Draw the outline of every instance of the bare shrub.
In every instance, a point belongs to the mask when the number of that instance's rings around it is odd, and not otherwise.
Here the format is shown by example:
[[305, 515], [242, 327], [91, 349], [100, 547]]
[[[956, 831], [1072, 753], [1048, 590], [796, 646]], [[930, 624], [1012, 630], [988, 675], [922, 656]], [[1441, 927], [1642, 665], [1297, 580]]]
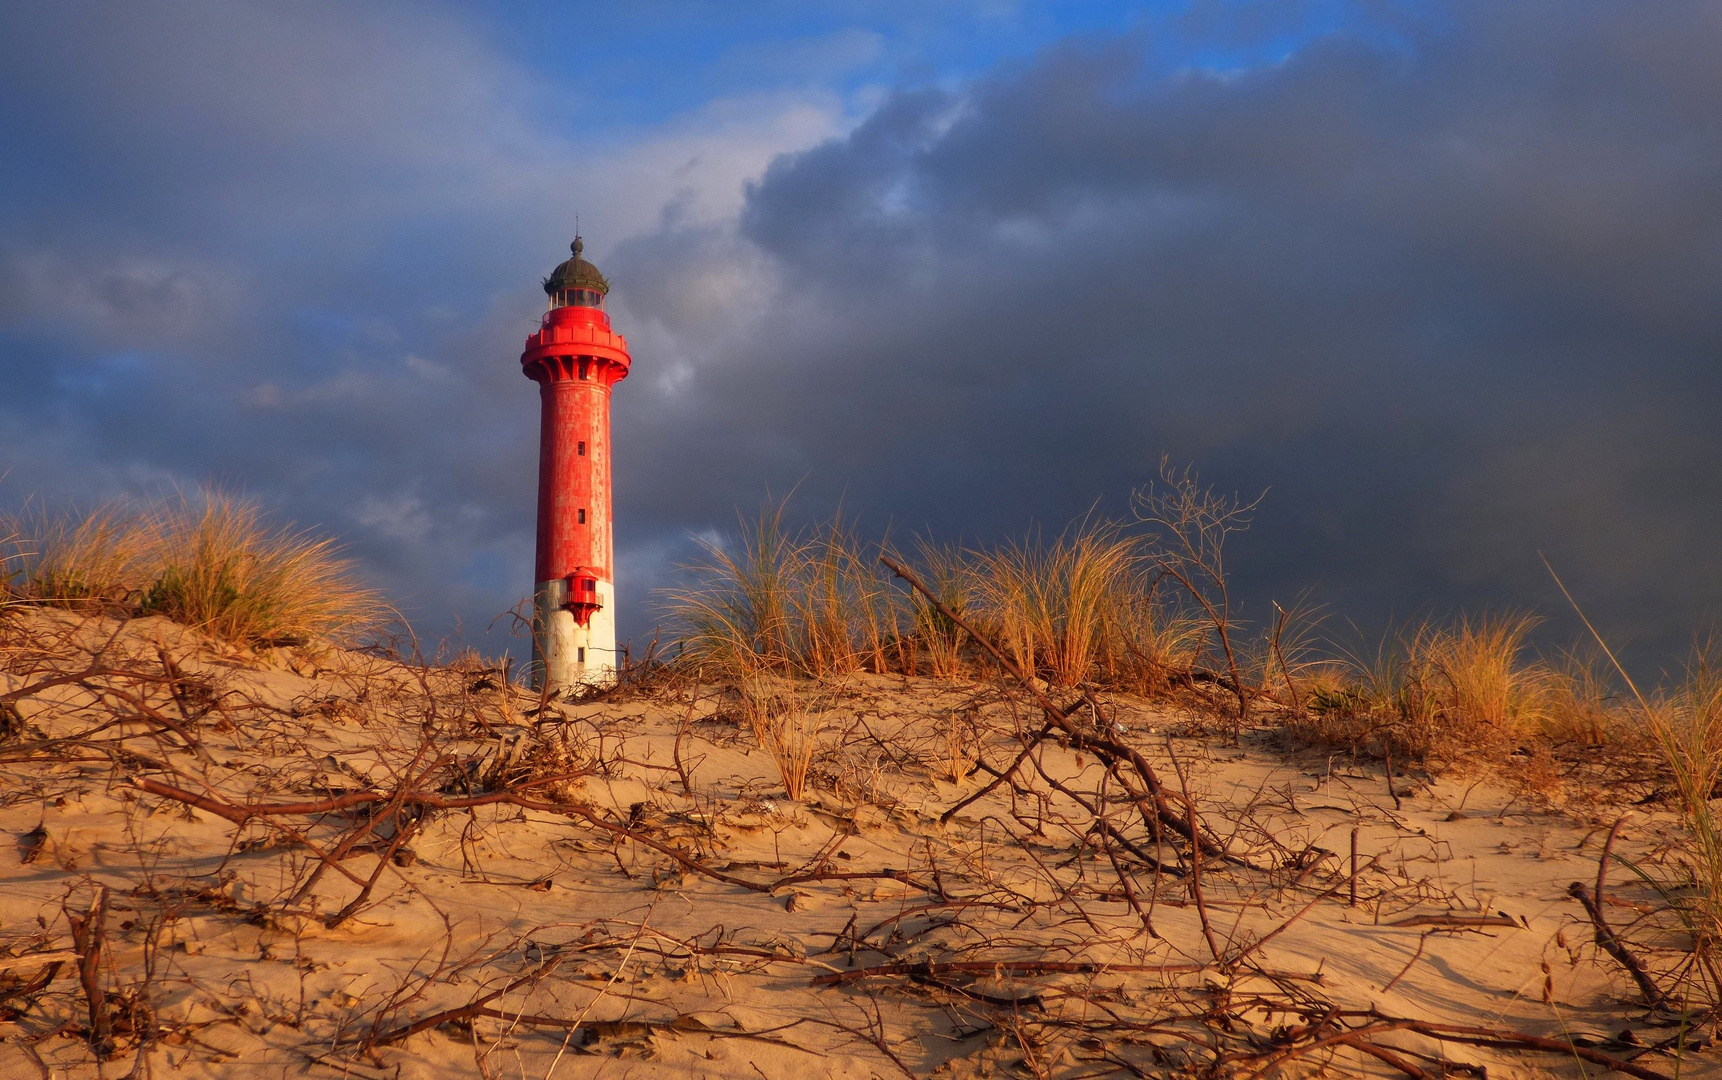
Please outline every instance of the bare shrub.
[[601, 763], [591, 741], [567, 724], [546, 725], [524, 735], [500, 740], [495, 753], [485, 761], [479, 772], [480, 786], [486, 790], [531, 790], [538, 797], [557, 802], [574, 802], [580, 798], [585, 779], [599, 769]]
[[1175, 470], [1168, 459], [1162, 459], [1159, 485], [1136, 492], [1133, 498], [1138, 522], [1156, 531], [1152, 558], [1159, 571], [1179, 584], [1208, 621], [1225, 668], [1226, 687], [1236, 697], [1239, 725], [1249, 723], [1250, 690], [1243, 677], [1243, 660], [1237, 645], [1226, 561], [1226, 542], [1233, 534], [1247, 530], [1263, 495], [1249, 501], [1221, 494], [1203, 485], [1192, 469]]

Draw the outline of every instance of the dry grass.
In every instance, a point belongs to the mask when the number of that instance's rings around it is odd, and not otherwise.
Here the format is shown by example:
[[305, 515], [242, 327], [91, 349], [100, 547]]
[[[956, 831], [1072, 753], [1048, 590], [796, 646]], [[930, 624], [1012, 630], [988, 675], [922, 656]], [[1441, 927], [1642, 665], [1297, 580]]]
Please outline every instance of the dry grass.
[[1290, 710], [1293, 715], [1302, 715], [1312, 689], [1330, 679], [1334, 672], [1332, 658], [1323, 651], [1317, 637], [1324, 615], [1306, 599], [1287, 608], [1274, 604], [1275, 619], [1266, 628], [1253, 648], [1250, 665], [1259, 695]]
[[7, 535], [4, 568], [14, 589], [24, 596], [60, 607], [92, 610], [132, 603], [148, 585], [153, 544], [145, 523], [135, 508], [124, 502], [113, 502], [86, 514], [68, 511], [52, 513], [39, 506], [7, 517], [0, 526]]
[[162, 614], [225, 639], [247, 643], [302, 642], [348, 634], [377, 626], [387, 611], [373, 592], [356, 583], [350, 563], [338, 557], [336, 543], [296, 530], [268, 526], [255, 504], [220, 495], [208, 495], [197, 505], [185, 502], [157, 507], [148, 520], [158, 561], [154, 579], [142, 602], [143, 611]]
[[1191, 671], [1198, 664], [1210, 637], [1204, 624], [1169, 604], [1158, 584], [1159, 576], [1152, 565], [1138, 560], [1128, 573], [1118, 578], [1106, 608], [1106, 618], [1100, 641], [1101, 649], [1092, 678], [1099, 682], [1152, 697], [1170, 691], [1175, 679]]
[[1517, 739], [1537, 730], [1550, 714], [1550, 697], [1558, 688], [1545, 664], [1524, 660], [1530, 633], [1539, 620], [1528, 615], [1511, 613], [1474, 619], [1465, 615], [1448, 627], [1424, 626], [1412, 641], [1410, 663], [1424, 693], [1432, 699], [1439, 720], [1461, 727], [1461, 736], [1472, 730], [1481, 744]]
[[772, 758], [789, 799], [800, 801], [806, 791], [809, 773], [821, 746], [828, 691], [816, 684], [766, 675], [755, 675], [742, 681], [739, 688], [745, 717], [759, 745]]
[[18, 516], [0, 526], [13, 535], [5, 564], [12, 588], [23, 598], [56, 606], [166, 616], [225, 640], [245, 645], [300, 643], [316, 640], [347, 640], [382, 623], [389, 610], [375, 592], [362, 586], [332, 540], [269, 524], [256, 504], [219, 493], [206, 493], [195, 499], [182, 498], [143, 506], [118, 501], [84, 514]]
[[[967, 632], [916, 593], [908, 596], [910, 633], [898, 635], [900, 668], [907, 673], [919, 673], [921, 657], [926, 659], [926, 672], [934, 677], [955, 678], [965, 674], [965, 650], [969, 645]], [[975, 605], [976, 576], [964, 548], [954, 544], [941, 545], [925, 538], [917, 539], [915, 563], [922, 573], [922, 579], [945, 606], [960, 617], [967, 617]]]
[[1690, 844], [1680, 852], [1681, 877], [1663, 882], [1664, 892], [1693, 935], [1693, 953], [1701, 959], [1713, 1001], [1722, 996], [1722, 978], [1715, 969], [1722, 958], [1722, 816], [1714, 802], [1722, 785], [1722, 675], [1711, 656], [1700, 653], [1690, 666], [1683, 686], [1674, 694], [1643, 703], [1643, 716], [1667, 764], [1679, 801]]
[[1367, 747], [1430, 767], [1494, 756], [1540, 736], [1560, 717], [1574, 715], [1577, 683], [1529, 652], [1529, 634], [1538, 621], [1529, 615], [1511, 614], [1461, 617], [1448, 624], [1426, 622], [1398, 634], [1388, 634], [1372, 652], [1345, 651], [1341, 665], [1318, 665], [1308, 686], [1309, 716], [1294, 719], [1293, 728], [1312, 741], [1350, 744], [1355, 750]]
[[824, 530], [791, 533], [784, 528], [784, 503], [767, 507], [729, 546], [705, 541], [706, 561], [687, 568], [692, 582], [664, 593], [665, 607], [679, 625], [685, 657], [728, 678], [741, 679], [765, 673], [822, 677], [856, 671], [865, 657], [882, 652], [882, 635], [876, 615], [876, 578], [840, 523], [834, 522]]
[[[889, 545], [870, 545], [839, 519], [794, 533], [784, 525], [784, 505], [770, 505], [727, 544], [708, 543], [706, 560], [688, 568], [689, 583], [664, 593], [664, 606], [679, 630], [685, 658], [731, 683], [763, 673], [827, 680], [865, 670], [957, 678], [991, 673], [965, 631], [926, 600], [894, 584], [876, 560]], [[1036, 537], [983, 552], [919, 539], [910, 562], [945, 607], [997, 636], [1019, 664], [1057, 686], [1093, 681], [1149, 692], [1165, 691], [1175, 675], [1194, 664], [1207, 639], [1200, 625], [1165, 604], [1139, 541], [1104, 522], [1078, 525], [1049, 541]]]
[[1096, 665], [1108, 652], [1106, 633], [1120, 628], [1114, 611], [1129, 594], [1139, 566], [1139, 543], [1106, 524], [1083, 524], [1048, 542], [1038, 538], [1007, 544], [983, 556], [977, 569], [986, 622], [995, 629], [999, 640], [1022, 670], [1038, 672], [1054, 685], [1071, 686], [1088, 680]]

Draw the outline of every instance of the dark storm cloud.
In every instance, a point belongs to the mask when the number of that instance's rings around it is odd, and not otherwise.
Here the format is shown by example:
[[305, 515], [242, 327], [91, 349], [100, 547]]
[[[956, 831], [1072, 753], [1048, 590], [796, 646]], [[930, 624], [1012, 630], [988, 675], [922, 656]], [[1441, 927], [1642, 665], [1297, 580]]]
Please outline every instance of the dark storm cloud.
[[[1240, 563], [1256, 601], [1313, 586], [1344, 615], [1364, 623], [1462, 604], [1534, 604], [1560, 614], [1536, 552], [1543, 549], [1612, 628], [1660, 660], [1677, 651], [1722, 599], [1718, 348], [1722, 346], [1722, 68], [1722, 18], [1710, 4], [1489, 4], [1448, 6], [1439, 20], [1405, 21], [1374, 40], [1336, 35], [1271, 66], [1230, 73], [1150, 71], [1144, 40], [1070, 44], [960, 91], [900, 92], [846, 137], [776, 161], [750, 193], [740, 232], [772, 259], [771, 300], [738, 337], [705, 350], [684, 387], [652, 405], [667, 419], [625, 472], [635, 493], [662, 483], [687, 498], [668, 514], [637, 493], [629, 509], [668, 524], [703, 520], [803, 479], [803, 499], [973, 536], [1066, 520], [1149, 479], [1162, 451], [1196, 462], [1225, 487], [1274, 489]], [[699, 235], [660, 235], [623, 247], [614, 264], [623, 281], [725, 256]]]

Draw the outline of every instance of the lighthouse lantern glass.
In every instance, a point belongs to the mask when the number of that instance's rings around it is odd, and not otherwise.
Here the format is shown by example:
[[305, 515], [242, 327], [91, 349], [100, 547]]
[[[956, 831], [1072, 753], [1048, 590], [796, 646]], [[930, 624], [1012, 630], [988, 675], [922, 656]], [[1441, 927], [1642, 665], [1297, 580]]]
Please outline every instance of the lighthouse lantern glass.
[[603, 309], [604, 294], [595, 289], [568, 289], [552, 294], [552, 307], [584, 307], [598, 309]]

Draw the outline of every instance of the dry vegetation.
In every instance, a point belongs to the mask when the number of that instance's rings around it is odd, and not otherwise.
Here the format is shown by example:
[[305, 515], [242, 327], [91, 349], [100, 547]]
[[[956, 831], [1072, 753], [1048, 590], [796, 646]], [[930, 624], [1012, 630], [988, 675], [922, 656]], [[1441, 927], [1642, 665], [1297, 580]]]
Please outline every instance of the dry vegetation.
[[331, 639], [350, 641], [381, 624], [389, 612], [376, 594], [358, 583], [332, 540], [269, 525], [253, 503], [211, 491], [198, 496], [143, 504], [113, 503], [86, 514], [38, 512], [0, 519], [0, 585], [15, 599], [85, 612], [165, 616], [224, 640], [247, 645], [298, 644]]
[[[1186, 475], [1171, 475], [1161, 491], [1144, 493], [1131, 523], [1085, 521], [1054, 537], [1039, 536], [982, 550], [917, 541], [907, 553], [889, 542], [872, 546], [840, 521], [795, 532], [785, 527], [783, 506], [768, 507], [731, 545], [714, 544], [663, 604], [679, 641], [679, 666], [738, 688], [770, 674], [770, 692], [751, 695], [764, 703], [864, 672], [986, 681], [1020, 670], [1046, 689], [1123, 691], [1190, 708], [1233, 740], [1245, 727], [1274, 730], [1298, 745], [1328, 747], [1432, 775], [1489, 769], [1515, 757], [1531, 757], [1549, 778], [1541, 797], [1558, 797], [1560, 766], [1587, 762], [1615, 765], [1634, 778], [1663, 760], [1671, 718], [1702, 713], [1711, 664], [1699, 657], [1693, 679], [1647, 702], [1635, 702], [1603, 653], [1575, 649], [1548, 660], [1530, 648], [1536, 617], [1511, 612], [1422, 623], [1388, 634], [1371, 648], [1324, 644], [1311, 609], [1302, 602], [1252, 631], [1232, 615], [1224, 551], [1226, 537], [1247, 526], [1251, 504], [1217, 496]], [[910, 588], [894, 567], [908, 568], [923, 588]], [[982, 640], [997, 643], [1006, 661], [982, 648]]]
[[[292, 534], [179, 520], [220, 543], [151, 549], [161, 518], [110, 513], [26, 546], [0, 619], [0, 827], [17, 841], [0, 899], [0, 1075], [457, 1077], [698, 1076], [1203, 1077], [1716, 1075], [1722, 839], [1710, 800], [1722, 778], [1722, 683], [1700, 662], [1682, 687], [1621, 700], [1598, 665], [1542, 661], [1527, 648], [1528, 618], [1495, 617], [1413, 627], [1362, 660], [1313, 652], [1308, 622], [1282, 612], [1262, 632], [1244, 634], [1225, 592], [1224, 540], [1249, 510], [1174, 475], [1130, 523], [1098, 523], [982, 552], [925, 543], [872, 550], [841, 522], [795, 534], [770, 512], [670, 599], [686, 630], [680, 658], [628, 674], [621, 688], [560, 701], [511, 684], [506, 668], [471, 655], [433, 660], [314, 643], [375, 619], [317, 545], [324, 613], [245, 623], [171, 595], [236, 595], [243, 610], [276, 611], [257, 594]], [[259, 564], [221, 579], [183, 568], [231, 565], [240, 550]]]
[[[1225, 539], [1247, 527], [1255, 503], [1218, 496], [1187, 473], [1166, 472], [1161, 487], [1139, 494], [1131, 523], [1083, 522], [1061, 535], [977, 550], [918, 543], [911, 559], [886, 544], [870, 552], [851, 528], [786, 532], [781, 504], [761, 516], [735, 555], [714, 545], [713, 560], [693, 568], [695, 584], [669, 596], [669, 614], [682, 623], [685, 660], [704, 677], [732, 686], [768, 657], [770, 669], [819, 687], [860, 671], [983, 681], [1018, 675], [1035, 695], [1081, 692], [1098, 713], [1095, 692], [1135, 692], [1209, 721], [1234, 742], [1248, 727], [1286, 747], [1342, 749], [1352, 761], [1380, 762], [1396, 809], [1401, 780], [1431, 783], [1443, 777], [1505, 783], [1520, 797], [1546, 807], [1655, 804], [1672, 795], [1680, 810], [1684, 837], [1647, 861], [1629, 862], [1609, 842], [1593, 890], [1569, 889], [1593, 920], [1597, 945], [1631, 976], [1648, 1006], [1722, 1000], [1715, 945], [1722, 941], [1722, 826], [1711, 801], [1722, 794], [1722, 681], [1708, 655], [1698, 655], [1682, 685], [1645, 697], [1606, 651], [1571, 650], [1550, 661], [1531, 650], [1534, 615], [1509, 613], [1422, 623], [1385, 637], [1372, 651], [1318, 648], [1306, 610], [1284, 610], [1252, 641], [1233, 616], [1225, 565]], [[1607, 923], [1604, 889], [1612, 859], [1657, 897], [1622, 933]], [[1633, 931], [1677, 955], [1660, 982], [1624, 939]], [[748, 711], [761, 746], [772, 752], [771, 718]], [[944, 775], [960, 780], [970, 758], [947, 748]], [[726, 619], [708, 617], [720, 596]], [[827, 642], [815, 655], [797, 642]], [[840, 566], [841, 576], [812, 572]]]

